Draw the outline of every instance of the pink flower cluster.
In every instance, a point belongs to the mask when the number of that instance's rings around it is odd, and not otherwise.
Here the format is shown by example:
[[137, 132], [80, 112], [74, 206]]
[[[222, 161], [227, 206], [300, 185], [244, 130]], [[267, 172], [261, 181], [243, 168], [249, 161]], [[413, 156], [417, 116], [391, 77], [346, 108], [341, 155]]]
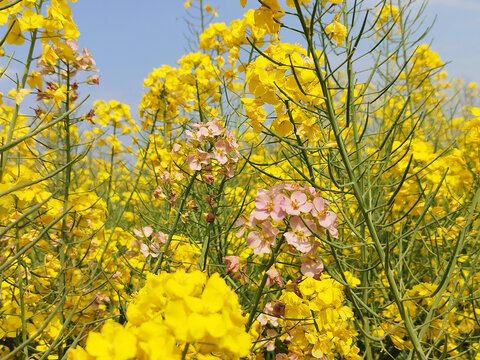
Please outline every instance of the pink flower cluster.
[[280, 183], [269, 190], [265, 189], [258, 190], [255, 202], [255, 208], [251, 213], [246, 227], [250, 230], [247, 236], [247, 243], [253, 250], [255, 254], [269, 253], [272, 245], [274, 245], [278, 234], [282, 231], [286, 242], [304, 255], [305, 260], [309, 259], [303, 270], [312, 276], [316, 269], [321, 272], [321, 265], [311, 262], [309, 255], [314, 253], [318, 244], [314, 235], [319, 233], [318, 228], [325, 228], [333, 238], [338, 238], [337, 221], [337, 215], [329, 209], [329, 204], [314, 187], [302, 187], [296, 184], [288, 183]]
[[198, 171], [202, 170], [205, 172], [204, 179], [208, 182], [215, 181], [211, 172], [212, 168], [211, 161], [213, 157], [222, 167], [224, 175], [228, 178], [233, 178], [233, 166], [237, 163], [240, 156], [238, 150], [238, 144], [232, 132], [226, 129], [218, 123], [209, 121], [211, 122], [201, 123], [192, 125], [193, 131], [187, 130], [186, 135], [189, 146], [194, 149], [194, 153], [186, 156], [186, 161], [190, 169]]
[[134, 234], [137, 238], [132, 241], [131, 248], [125, 254], [130, 257], [136, 256], [137, 251], [143, 254], [144, 257], [152, 256], [154, 258], [158, 257], [160, 250], [160, 244], [165, 244], [168, 238], [168, 235], [160, 231], [155, 233], [153, 229], [149, 225], [140, 229], [133, 229]]
[[[71, 67], [70, 72], [70, 76], [74, 76], [77, 70], [90, 71], [98, 72], [95, 61], [92, 56], [88, 48], [82, 48], [82, 52], [78, 51], [79, 47], [78, 44], [70, 40], [65, 43], [61, 43], [51, 46], [51, 50], [55, 52], [56, 56], [68, 58], [70, 60], [74, 60], [69, 63]], [[55, 69], [53, 65], [47, 64], [39, 57], [36, 64], [39, 69], [40, 67], [40, 73], [43, 75], [55, 73]], [[94, 83], [98, 83], [98, 77], [94, 77]]]

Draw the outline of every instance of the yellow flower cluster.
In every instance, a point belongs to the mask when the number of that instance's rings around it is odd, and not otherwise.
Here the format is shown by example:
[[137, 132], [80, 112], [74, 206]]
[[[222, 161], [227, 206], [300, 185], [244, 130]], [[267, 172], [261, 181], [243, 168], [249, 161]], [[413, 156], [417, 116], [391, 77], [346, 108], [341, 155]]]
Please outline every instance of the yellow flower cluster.
[[224, 359], [237, 359], [248, 354], [250, 347], [249, 337], [244, 328], [245, 321], [240, 311], [236, 294], [230, 289], [217, 272], [208, 278], [205, 274], [199, 271], [188, 273], [178, 271], [174, 273], [149, 274], [145, 284], [127, 310], [128, 322], [125, 327], [113, 322], [107, 322], [99, 333], [91, 332], [88, 337], [85, 350], [78, 348], [69, 351], [69, 360], [86, 359], [181, 359], [182, 350], [191, 359], [212, 359], [220, 357]]
[[146, 128], [151, 124], [153, 119], [160, 118], [166, 127], [170, 132], [172, 123], [183, 124], [189, 121], [186, 115], [199, 112], [199, 108], [210, 116], [215, 117], [219, 114], [217, 105], [220, 99], [219, 88], [224, 80], [227, 87], [231, 87], [233, 83], [233, 78], [222, 77], [220, 67], [210, 55], [198, 52], [189, 54], [178, 60], [179, 68], [175, 68], [165, 65], [154, 70], [143, 83], [149, 89], [143, 96], [139, 107], [140, 117], [146, 117], [142, 127]]
[[337, 20], [334, 20], [333, 22], [325, 27], [325, 32], [330, 35], [331, 35], [333, 39], [337, 44], [337, 45], [342, 46], [345, 39], [347, 35], [347, 28]]
[[280, 337], [286, 341], [290, 353], [302, 358], [309, 359], [334, 358], [334, 356], [342, 355], [347, 359], [360, 360], [359, 350], [354, 341], [357, 334], [353, 327], [354, 314], [351, 308], [345, 304], [343, 286], [324, 273], [320, 280], [305, 278], [297, 284], [289, 282], [278, 301], [285, 303], [284, 315], [285, 319], [282, 331], [286, 334]]
[[[390, 3], [386, 3], [377, 13], [377, 19], [376, 26], [377, 32], [388, 33], [386, 34], [391, 35], [390, 31], [393, 26], [397, 27], [397, 33], [401, 32], [400, 31], [400, 27], [395, 26], [399, 21], [399, 9], [394, 5]], [[375, 35], [378, 36], [378, 34]]]
[[57, 43], [63, 39], [72, 40], [76, 40], [79, 34], [76, 24], [73, 22], [71, 10], [66, 0], [51, 0], [51, 6], [47, 7], [47, 16], [42, 15], [36, 5], [39, 2], [35, 0], [20, 0], [14, 5], [0, 11], [0, 25], [8, 24], [12, 29], [9, 33], [6, 39], [6, 43], [20, 45], [25, 41], [25, 37], [23, 33], [29, 31], [37, 29], [42, 29], [42, 38], [45, 41], [51, 41]]
[[[254, 131], [261, 132], [263, 123], [267, 120], [265, 105], [274, 105], [275, 117], [271, 126], [273, 131], [282, 136], [291, 135], [295, 124], [299, 127], [298, 134], [313, 140], [318, 139], [320, 130], [315, 117], [309, 116], [294, 103], [300, 103], [306, 106], [322, 106], [323, 102], [321, 87], [318, 82], [311, 59], [308, 57], [307, 50], [296, 44], [281, 43], [272, 44], [266, 48], [264, 52], [266, 56], [261, 56], [248, 65], [246, 72], [246, 81], [248, 85], [249, 93], [254, 97], [242, 98], [246, 114], [249, 118]], [[292, 98], [291, 108], [287, 109], [286, 102]], [[316, 55], [321, 58], [320, 51]]]

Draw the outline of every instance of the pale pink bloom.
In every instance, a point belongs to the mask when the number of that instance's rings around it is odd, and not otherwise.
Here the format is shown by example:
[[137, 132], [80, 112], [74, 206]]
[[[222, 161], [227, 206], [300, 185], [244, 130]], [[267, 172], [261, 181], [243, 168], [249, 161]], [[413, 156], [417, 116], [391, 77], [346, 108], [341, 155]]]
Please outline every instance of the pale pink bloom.
[[150, 246], [150, 251], [151, 249], [150, 255], [155, 258], [160, 254], [160, 245], [158, 241], [156, 240], [151, 243]]
[[184, 176], [183, 174], [177, 171], [174, 171], [172, 176], [175, 180], [179, 181], [183, 180]]
[[273, 329], [267, 329], [267, 339], [261, 341], [262, 346], [266, 348], [267, 351], [271, 351], [275, 350], [275, 338], [277, 337], [278, 333]]
[[208, 130], [208, 132], [209, 136], [213, 137], [216, 136], [221, 135], [224, 129], [224, 127], [218, 123], [214, 122], [207, 122]]
[[[294, 353], [293, 352], [290, 356], [284, 353], [280, 353], [276, 355], [275, 360], [297, 360], [298, 358], [298, 354]], [[288, 339], [289, 338], [285, 339], [288, 340]], [[319, 360], [321, 360], [320, 358]]]
[[[316, 251], [320, 244], [318, 241], [314, 241], [312, 245], [312, 247], [310, 251], [303, 256], [311, 256], [316, 257], [317, 255]], [[316, 232], [316, 226], [315, 226], [311, 229], [315, 229]]]
[[215, 146], [213, 152], [216, 159], [219, 163], [223, 165], [223, 164], [227, 163], [228, 159], [227, 155], [230, 151], [230, 146], [224, 141], [220, 139], [215, 143]]
[[252, 211], [249, 216], [248, 222], [248, 226], [251, 228], [255, 228], [260, 221], [256, 219], [254, 210]]
[[130, 258], [138, 255], [138, 252], [141, 247], [143, 243], [143, 241], [137, 239], [133, 239], [131, 242], [130, 248], [125, 252], [126, 256]]
[[99, 306], [100, 305], [110, 302], [110, 298], [108, 296], [104, 296], [100, 293], [102, 292], [96, 292], [94, 295], [94, 300], [92, 304], [92, 308], [94, 311], [98, 310]]
[[201, 165], [197, 158], [195, 154], [190, 154], [186, 156], [186, 161], [190, 168], [190, 169], [195, 170], [201, 170]]
[[324, 215], [318, 218], [318, 222], [322, 227], [326, 228], [332, 237], [337, 238], [338, 238], [338, 229], [337, 216], [334, 212], [328, 211], [324, 213]]
[[253, 231], [248, 234], [246, 241], [247, 245], [249, 245], [253, 250], [255, 255], [268, 253], [270, 252], [270, 244], [269, 239], [263, 236], [260, 232], [256, 231]]
[[177, 153], [181, 150], [182, 146], [180, 144], [176, 143], [174, 145], [173, 143], [172, 150], [172, 154], [176, 154]]
[[302, 189], [298, 184], [294, 183], [290, 183], [284, 182], [286, 183], [282, 183], [276, 186], [280, 187], [288, 191], [293, 191], [302, 190]]
[[[91, 59], [92, 55], [89, 50], [89, 49], [84, 47], [83, 49], [82, 47], [82, 51], [83, 53], [86, 57], [90, 57]], [[92, 58], [92, 60], [95, 66], [95, 62], [93, 60]]]
[[203, 178], [205, 182], [209, 183], [213, 183], [215, 180], [214, 176], [210, 173], [211, 174], [203, 174]]
[[197, 136], [198, 141], [203, 141], [205, 137], [206, 138], [209, 137], [209, 132], [207, 127], [203, 126], [199, 128], [196, 136]]
[[153, 234], [153, 230], [150, 226], [146, 226], [140, 230], [138, 229], [134, 229], [133, 231], [136, 236], [142, 238], [148, 238]]
[[[308, 227], [304, 223], [301, 218], [297, 216], [293, 216], [290, 220], [290, 225], [293, 231], [285, 232], [284, 236], [288, 244], [293, 246], [302, 253], [306, 253], [312, 249], [312, 244], [309, 238], [312, 234]], [[311, 229], [314, 229], [314, 224], [310, 221], [306, 220]]]
[[234, 153], [230, 155], [230, 160], [234, 162], [235, 163], [237, 163], [239, 158], [240, 158], [240, 152], [238, 150], [234, 150], [233, 152]]
[[235, 149], [237, 149], [239, 146], [233, 133], [229, 130], [225, 130], [225, 131], [224, 135], [226, 140], [231, 147]]
[[191, 132], [190, 130], [186, 130], [185, 133], [186, 139], [192, 141], [196, 141], [198, 140], [197, 136], [197, 132]]
[[170, 173], [166, 171], [164, 171], [160, 174], [160, 178], [159, 176], [161, 182], [164, 183], [169, 181], [170, 177]]
[[203, 164], [207, 165], [210, 161], [210, 154], [207, 152], [202, 151], [198, 149], [197, 149], [195, 154], [191, 154], [187, 156], [186, 161], [189, 166], [191, 170], [195, 170], [196, 171], [201, 170]]
[[270, 252], [270, 245], [274, 243], [277, 233], [278, 235], [278, 228], [273, 228], [270, 222], [263, 222], [261, 225], [262, 231], [253, 231], [249, 233], [246, 240], [247, 244], [253, 249], [254, 254], [262, 254]]
[[285, 211], [290, 215], [300, 215], [300, 213], [304, 213], [309, 212], [312, 208], [312, 203], [307, 202], [307, 198], [306, 194], [300, 191], [295, 191], [291, 194], [290, 198], [286, 198], [284, 205]]
[[66, 43], [72, 50], [76, 52], [78, 50], [79, 46], [77, 43], [71, 40], [67, 40], [69, 41], [66, 41]]
[[270, 286], [271, 285], [275, 282], [278, 286], [282, 287], [285, 286], [280, 274], [275, 268], [271, 268], [266, 272], [267, 276], [266, 286]]
[[153, 235], [160, 243], [165, 244], [168, 239], [168, 234], [163, 233], [162, 231], [158, 231], [157, 233], [153, 233]]
[[311, 186], [304, 188], [309, 192], [311, 196], [315, 198], [317, 195], [317, 191], [314, 187]]
[[321, 260], [313, 258], [314, 257], [308, 256], [304, 256], [306, 257], [302, 257], [301, 273], [305, 275], [305, 276], [314, 278], [314, 279], [318, 280], [320, 276], [324, 269], [324, 266]]
[[263, 313], [259, 314], [256, 320], [263, 326], [265, 326], [268, 322], [268, 315]]
[[192, 127], [198, 129], [197, 133], [196, 134], [196, 140], [201, 141], [202, 141], [206, 138], [212, 138], [216, 136], [221, 135], [224, 129], [220, 124], [211, 121], [206, 123], [201, 123], [192, 125]]
[[263, 222], [261, 225], [261, 227], [263, 231], [268, 237], [273, 238], [272, 243], [279, 231], [275, 226], [274, 228], [270, 222]]
[[285, 217], [286, 213], [285, 208], [284, 210], [285, 195], [281, 194], [276, 194], [265, 189], [261, 189], [257, 191], [257, 196], [255, 202], [255, 209], [253, 213], [255, 218], [259, 220], [264, 220], [271, 216], [274, 221], [281, 221]]
[[267, 323], [269, 323], [273, 326], [278, 326], [278, 316], [275, 315], [275, 311], [274, 306], [272, 302], [268, 302], [265, 306], [263, 312], [258, 316], [256, 320], [263, 326], [267, 325]]
[[174, 192], [171, 192], [169, 195], [169, 199], [171, 203], [171, 206], [175, 206], [178, 199], [178, 195]]
[[140, 254], [141, 252], [146, 259], [150, 254], [150, 251], [148, 245], [144, 243], [141, 243], [140, 248]]
[[158, 257], [160, 250], [160, 246], [158, 242], [158, 241], [155, 240], [152, 244], [148, 245], [144, 243], [142, 243], [140, 247], [140, 251], [144, 256], [146, 259], [149, 255], [155, 258]]
[[83, 48], [82, 50], [82, 54], [78, 53], [76, 55], [76, 59], [75, 57], [77, 67], [82, 70], [87, 70], [98, 71], [95, 67], [96, 63], [91, 54], [87, 48]]
[[154, 191], [153, 196], [157, 199], [161, 198], [163, 195], [163, 189], [159, 186], [158, 185]]
[[234, 273], [234, 274], [238, 272], [240, 269], [240, 258], [237, 256], [229, 255], [231, 256], [225, 256], [223, 259], [226, 268], [227, 274]]
[[90, 75], [92, 76], [88, 76], [85, 81], [87, 82], [85, 83], [99, 85], [99, 81], [100, 75]]
[[234, 163], [230, 161], [225, 165], [224, 169], [224, 173], [225, 177], [230, 178], [232, 178], [234, 175], [234, 166], [233, 168]]
[[240, 228], [236, 234], [237, 237], [241, 237], [244, 234], [245, 230], [245, 224], [246, 222], [244, 218], [240, 217], [239, 217], [235, 223], [236, 226], [240, 227]]
[[325, 213], [325, 209], [328, 204], [328, 202], [324, 199], [321, 197], [315, 197], [312, 202], [312, 215], [318, 217], [323, 216]]

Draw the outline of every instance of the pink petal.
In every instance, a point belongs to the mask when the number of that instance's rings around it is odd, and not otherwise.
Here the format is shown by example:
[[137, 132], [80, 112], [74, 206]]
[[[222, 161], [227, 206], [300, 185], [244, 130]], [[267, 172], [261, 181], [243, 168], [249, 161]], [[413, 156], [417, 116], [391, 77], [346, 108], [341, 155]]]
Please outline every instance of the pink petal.
[[281, 277], [280, 273], [276, 269], [272, 268], [273, 269], [269, 269], [266, 273], [268, 277], [267, 280], [267, 286], [271, 285], [274, 281], [278, 286], [282, 287], [285, 285]]
[[316, 278], [323, 272], [324, 268], [324, 264], [320, 261], [317, 262], [309, 260], [307, 260], [303, 262], [301, 266], [301, 273], [308, 277]]
[[187, 164], [188, 164], [190, 169], [195, 171], [200, 170], [201, 170], [201, 165], [198, 161], [196, 155], [190, 154], [191, 155], [187, 155], [186, 160]]
[[240, 267], [240, 260], [238, 256], [234, 256], [233, 255], [229, 256], [225, 256], [223, 259], [227, 272], [227, 274], [231, 273], [235, 273], [239, 271]]
[[149, 226], [143, 228], [143, 232], [145, 236], [146, 237], [150, 237], [152, 235], [153, 231], [153, 229]]

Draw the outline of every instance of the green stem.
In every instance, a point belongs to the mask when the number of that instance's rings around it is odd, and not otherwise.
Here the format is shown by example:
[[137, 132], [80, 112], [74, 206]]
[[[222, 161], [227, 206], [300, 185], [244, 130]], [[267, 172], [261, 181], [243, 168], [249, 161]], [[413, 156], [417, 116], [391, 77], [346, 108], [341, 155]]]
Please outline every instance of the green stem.
[[[68, 205], [71, 178], [71, 174], [73, 165], [71, 161], [71, 154], [70, 121], [70, 117], [66, 116], [64, 120], [64, 125], [65, 137], [64, 141], [65, 161], [64, 185], [63, 190], [63, 211], [67, 211]], [[61, 244], [59, 257], [61, 268], [59, 276], [58, 290], [64, 293], [66, 288], [66, 283], [65, 272], [67, 268], [66, 259], [67, 261], [67, 254], [69, 247], [69, 239], [67, 233], [68, 232], [67, 223], [68, 213], [62, 218], [61, 234], [62, 244]], [[67, 83], [66, 99], [65, 104], [66, 112], [68, 112], [70, 103], [70, 70], [68, 62], [66, 65]], [[65, 320], [63, 312], [63, 303], [60, 304], [59, 315], [60, 323], [63, 324]]]
[[271, 254], [271, 256], [264, 269], [264, 275], [255, 295], [254, 301], [251, 308], [247, 322], [245, 327], [247, 332], [248, 332], [254, 321], [257, 310], [266, 282], [268, 278], [267, 272], [274, 263], [280, 249], [283, 244], [284, 240], [283, 234], [282, 237], [278, 242]]
[[[22, 322], [21, 327], [21, 334], [22, 342], [25, 342], [27, 340], [26, 317], [24, 293], [24, 275], [22, 269], [21, 260], [19, 257], [17, 264], [17, 277], [19, 293], [20, 310], [21, 322]], [[18, 238], [19, 240], [18, 229], [17, 227], [16, 236], [16, 247], [17, 253], [20, 248]], [[25, 347], [24, 350], [25, 358], [28, 359], [29, 357], [28, 347]]]
[[[107, 197], [107, 212], [110, 213], [111, 209], [111, 193], [113, 177], [113, 169], [115, 154], [115, 147], [113, 146], [111, 147], [110, 160], [110, 165], [109, 174], [110, 174], [108, 182]], [[116, 137], [116, 127], [114, 122], [113, 127], [113, 135], [115, 139]]]
[[155, 266], [152, 272], [155, 274], [158, 273], [163, 261], [165, 254], [169, 247], [175, 233], [176, 229], [189, 195], [199, 171], [197, 170], [191, 177], [181, 201], [179, 208], [175, 217], [173, 225], [169, 232], [169, 235], [167, 240]]
[[[33, 58], [33, 54], [37, 37], [37, 31], [36, 29], [32, 31], [31, 41], [30, 45], [29, 50], [25, 64], [21, 81], [17, 86], [17, 89], [23, 89], [25, 86], [27, 80], [30, 67]], [[9, 124], [9, 128], [5, 140], [5, 145], [7, 145], [11, 142], [15, 128], [18, 117], [20, 105], [16, 104], [13, 110], [12, 116]], [[8, 152], [2, 153], [2, 161], [0, 171], [0, 182], [2, 179], [3, 175], [8, 159]]]
[[186, 359], [186, 356], [188, 352], [189, 344], [188, 342], [187, 342], [184, 347], [184, 348], [182, 352], [181, 359], [184, 360]]

